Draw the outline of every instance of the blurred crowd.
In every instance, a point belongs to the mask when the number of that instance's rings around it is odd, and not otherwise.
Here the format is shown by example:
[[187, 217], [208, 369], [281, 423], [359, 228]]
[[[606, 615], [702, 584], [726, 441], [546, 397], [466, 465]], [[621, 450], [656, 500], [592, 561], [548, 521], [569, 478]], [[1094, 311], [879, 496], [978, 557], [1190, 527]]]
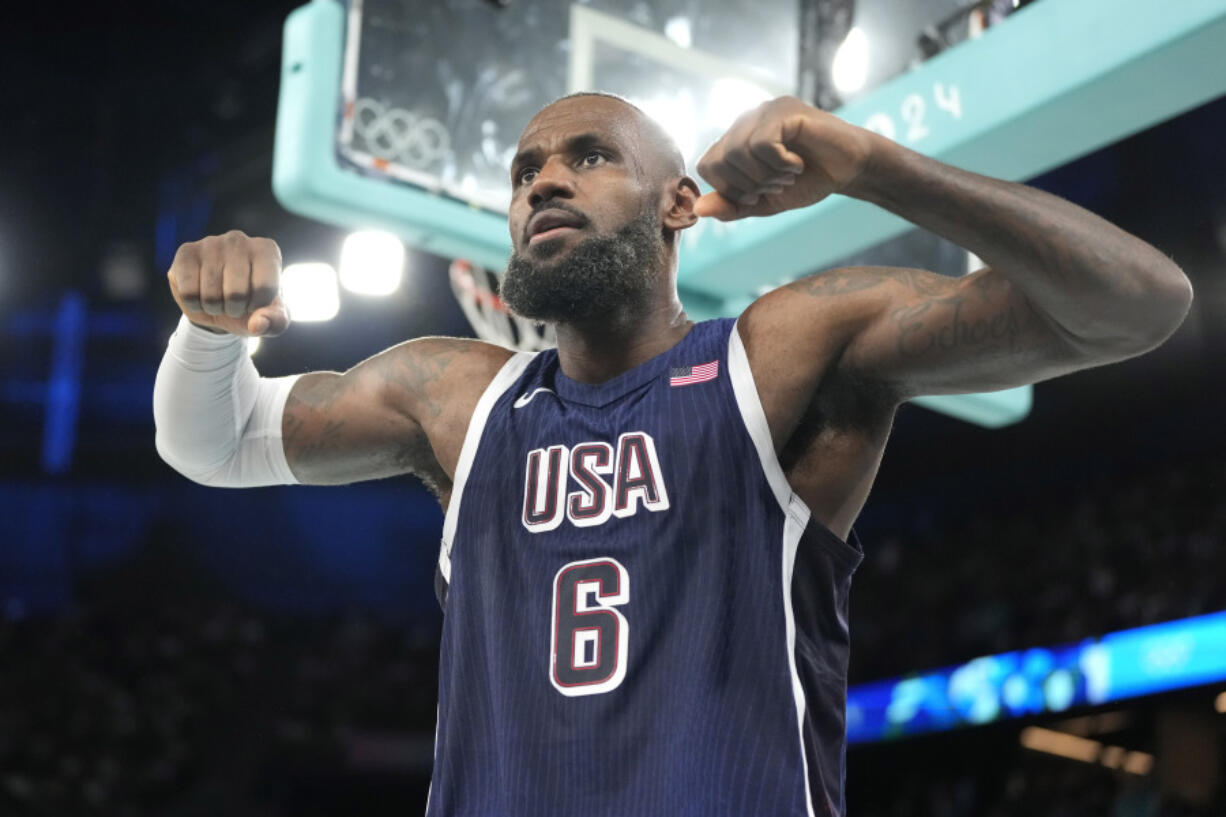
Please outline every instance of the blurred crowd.
[[[136, 558], [81, 579], [74, 604], [57, 616], [0, 621], [0, 815], [212, 815], [245, 816], [414, 813], [424, 804], [437, 696], [437, 622], [410, 627], [357, 612], [309, 619], [257, 608], [225, 590], [162, 530]], [[1064, 501], [1020, 506], [1008, 513], [971, 515], [940, 533], [870, 538], [853, 593], [853, 680], [868, 680], [1029, 645], [1048, 644], [1218, 609], [1226, 602], [1226, 571], [1220, 569], [1226, 505], [1216, 500], [1226, 467], [1208, 462], [1089, 487]], [[1064, 815], [1106, 814], [1112, 817], [1201, 817], [1157, 799], [1145, 781], [1094, 767], [1059, 760], [1055, 765], [1018, 765], [991, 776], [902, 773], [878, 794], [859, 795], [865, 817]]]
[[[0, 815], [230, 815], [236, 817], [283, 814], [296, 786], [294, 775], [317, 768], [320, 756], [333, 767], [344, 766], [338, 748], [345, 733], [370, 728], [414, 733], [432, 730], [437, 692], [436, 648], [432, 634], [379, 622], [359, 613], [311, 619], [259, 610], [212, 586], [184, 552], [155, 544], [134, 561], [89, 579], [72, 608], [51, 617], [0, 621]], [[301, 808], [295, 814], [326, 813]]]
[[1220, 817], [1225, 802], [1199, 806], [1162, 793], [1151, 777], [1139, 777], [1097, 766], [1044, 756], [1012, 756], [1012, 767], [1002, 772], [971, 774], [953, 768], [937, 774], [900, 769], [890, 775], [890, 786], [874, 790], [857, 789], [852, 792], [855, 817], [1061, 817]]
[[1102, 479], [1041, 502], [1028, 501], [1028, 486], [1017, 485], [1017, 505], [1000, 513], [967, 507], [963, 519], [947, 520], [933, 532], [895, 531], [865, 541], [866, 558], [857, 572], [852, 590], [852, 682], [864, 681], [961, 662], [977, 656], [1034, 646], [1070, 643], [1088, 636], [1226, 609], [1226, 504], [1220, 500], [1226, 485], [1226, 462], [1208, 458], [1202, 463], [1160, 467], [1144, 474]]

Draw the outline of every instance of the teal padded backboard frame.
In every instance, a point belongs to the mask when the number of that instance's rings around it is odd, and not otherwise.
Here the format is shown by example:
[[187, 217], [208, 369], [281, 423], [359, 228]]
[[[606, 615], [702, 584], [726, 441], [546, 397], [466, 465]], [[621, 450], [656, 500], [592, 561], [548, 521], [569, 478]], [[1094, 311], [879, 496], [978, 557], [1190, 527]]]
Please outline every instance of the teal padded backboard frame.
[[[964, 42], [835, 112], [845, 119], [883, 133], [916, 150], [967, 169], [1010, 180], [1027, 179], [1226, 93], [1223, 47], [1226, 42], [1226, 0], [1044, 0], [1022, 10], [975, 40]], [[510, 254], [506, 221], [498, 215], [420, 190], [358, 175], [338, 165], [335, 147], [337, 106], [345, 23], [343, 6], [336, 0], [315, 0], [291, 13], [286, 20], [272, 187], [280, 202], [293, 212], [343, 226], [383, 228], [426, 250], [501, 270]], [[904, 220], [858, 201], [836, 196], [805, 210], [728, 224], [705, 220], [684, 234], [678, 284], [688, 313], [695, 319], [738, 314], [757, 292], [823, 268], [910, 229]], [[913, 402], [976, 424], [995, 427], [1021, 420], [1031, 408], [1030, 386], [991, 393], [917, 398]]]

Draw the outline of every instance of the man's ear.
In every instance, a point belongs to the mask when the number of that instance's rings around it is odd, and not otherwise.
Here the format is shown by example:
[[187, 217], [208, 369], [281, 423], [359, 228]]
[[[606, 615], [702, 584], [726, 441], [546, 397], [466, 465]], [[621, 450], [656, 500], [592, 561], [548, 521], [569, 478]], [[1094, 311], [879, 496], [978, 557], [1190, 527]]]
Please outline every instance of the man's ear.
[[694, 213], [694, 205], [701, 193], [696, 182], [688, 176], [683, 176], [676, 180], [668, 191], [669, 198], [667, 210], [662, 220], [664, 228], [673, 232], [679, 232], [692, 226], [697, 222], [699, 217]]

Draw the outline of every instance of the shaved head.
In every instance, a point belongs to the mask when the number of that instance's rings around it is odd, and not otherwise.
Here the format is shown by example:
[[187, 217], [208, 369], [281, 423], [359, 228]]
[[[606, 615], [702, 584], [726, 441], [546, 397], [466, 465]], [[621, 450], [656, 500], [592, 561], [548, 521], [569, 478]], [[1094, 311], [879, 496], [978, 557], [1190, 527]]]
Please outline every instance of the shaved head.
[[614, 100], [626, 108], [626, 120], [637, 130], [643, 146], [646, 150], [644, 156], [644, 168], [652, 181], [660, 181], [686, 175], [685, 161], [673, 138], [653, 119], [635, 105], [620, 95], [598, 91], [581, 91], [561, 97], [543, 108], [542, 111], [561, 102], [588, 97], [595, 97]]

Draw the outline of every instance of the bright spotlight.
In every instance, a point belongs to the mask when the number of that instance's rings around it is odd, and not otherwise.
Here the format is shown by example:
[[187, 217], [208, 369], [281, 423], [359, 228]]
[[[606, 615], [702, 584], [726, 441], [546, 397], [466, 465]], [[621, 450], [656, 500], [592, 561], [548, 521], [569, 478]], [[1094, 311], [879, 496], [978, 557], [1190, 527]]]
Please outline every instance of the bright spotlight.
[[399, 287], [405, 258], [405, 249], [401, 240], [391, 233], [375, 230], [365, 230], [352, 233], [346, 238], [342, 246], [339, 271], [340, 283], [348, 290], [358, 294], [378, 296], [391, 294]]
[[254, 356], [261, 344], [261, 338], [258, 336], [249, 336], [246, 340], [246, 348], [248, 356]]
[[837, 90], [842, 94], [852, 94], [862, 89], [867, 79], [869, 58], [867, 37], [859, 27], [853, 27], [837, 50], [832, 65], [832, 79]]
[[659, 97], [652, 99], [630, 99], [635, 104], [660, 125], [674, 140], [687, 164], [691, 164], [696, 157], [697, 133], [694, 98], [688, 89], [683, 89], [674, 97]]
[[712, 91], [707, 110], [707, 124], [713, 128], [724, 129], [729, 128], [741, 114], [770, 99], [772, 95], [768, 91], [757, 85], [744, 79], [733, 77], [726, 77], [716, 80], [712, 85]]
[[330, 264], [318, 262], [291, 264], [283, 269], [281, 282], [283, 299], [293, 321], [324, 321], [332, 319], [339, 310], [339, 295], [336, 272]]
[[689, 19], [683, 16], [678, 16], [668, 20], [665, 25], [665, 35], [677, 45], [682, 48], [690, 48], [692, 43], [691, 27]]
[[1137, 751], [1127, 752], [1122, 764], [1124, 770], [1133, 774], [1140, 776], [1148, 775], [1153, 769], [1155, 759], [1153, 755], [1144, 752]]

